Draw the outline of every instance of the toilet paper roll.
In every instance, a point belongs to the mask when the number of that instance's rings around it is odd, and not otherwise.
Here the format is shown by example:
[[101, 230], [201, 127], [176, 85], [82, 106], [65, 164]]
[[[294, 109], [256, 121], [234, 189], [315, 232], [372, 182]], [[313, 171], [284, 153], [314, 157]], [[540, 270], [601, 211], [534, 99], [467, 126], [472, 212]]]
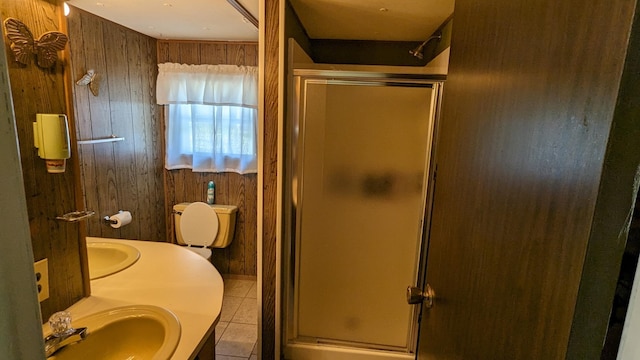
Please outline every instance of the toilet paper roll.
[[128, 211], [121, 211], [117, 214], [113, 214], [115, 215], [110, 216], [111, 226], [113, 228], [119, 228], [130, 223], [132, 220], [132, 216], [130, 212]]

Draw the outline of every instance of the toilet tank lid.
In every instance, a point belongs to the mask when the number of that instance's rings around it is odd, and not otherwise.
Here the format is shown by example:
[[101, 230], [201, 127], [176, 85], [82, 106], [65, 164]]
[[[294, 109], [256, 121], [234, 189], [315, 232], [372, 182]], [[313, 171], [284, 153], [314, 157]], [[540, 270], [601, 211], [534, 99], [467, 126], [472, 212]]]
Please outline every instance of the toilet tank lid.
[[[208, 205], [210, 206], [217, 212], [215, 213], [228, 214], [232, 214], [236, 212], [237, 212], [238, 208], [234, 205], [212, 204], [213, 205]], [[184, 211], [185, 208], [190, 204], [192, 203], [188, 202], [182, 202], [184, 203], [180, 203], [173, 206], [174, 211]]]

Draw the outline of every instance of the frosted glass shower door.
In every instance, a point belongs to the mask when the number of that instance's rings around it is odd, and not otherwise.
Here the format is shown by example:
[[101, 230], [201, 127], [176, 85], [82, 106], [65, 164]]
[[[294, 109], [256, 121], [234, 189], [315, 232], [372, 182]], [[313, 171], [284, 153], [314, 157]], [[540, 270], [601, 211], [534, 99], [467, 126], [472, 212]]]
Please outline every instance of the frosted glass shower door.
[[406, 287], [416, 281], [422, 238], [422, 227], [425, 210], [426, 181], [432, 134], [435, 90], [429, 86], [389, 86], [384, 84], [341, 81], [308, 80], [304, 82], [297, 162], [300, 169], [297, 197], [296, 230], [296, 273], [295, 322], [298, 341], [350, 344], [357, 346], [405, 351], [410, 348], [414, 317], [414, 307], [408, 305], [405, 296]]

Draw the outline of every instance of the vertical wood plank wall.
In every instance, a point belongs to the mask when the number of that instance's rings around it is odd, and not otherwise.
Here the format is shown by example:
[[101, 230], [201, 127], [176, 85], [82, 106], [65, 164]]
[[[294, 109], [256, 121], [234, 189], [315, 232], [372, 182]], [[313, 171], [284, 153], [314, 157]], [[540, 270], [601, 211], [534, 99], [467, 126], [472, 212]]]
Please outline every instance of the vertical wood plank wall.
[[[50, 174], [46, 172], [45, 162], [37, 156], [37, 152], [33, 145], [33, 134], [32, 125], [37, 113], [67, 113], [65, 102], [64, 80], [63, 76], [67, 66], [61, 58], [52, 68], [46, 69], [39, 68], [33, 61], [27, 65], [17, 63], [9, 46], [6, 36], [3, 40], [7, 55], [13, 102], [15, 112], [31, 236], [35, 261], [47, 258], [49, 263], [50, 298], [41, 303], [43, 322], [54, 312], [65, 309], [84, 296], [80, 249], [80, 232], [78, 223], [66, 223], [55, 220], [55, 217], [76, 209], [74, 185], [77, 176], [73, 162], [77, 161], [78, 154], [72, 153], [72, 159], [68, 159], [65, 174]], [[46, 31], [61, 31], [58, 21], [61, 9], [56, 5], [57, 1], [29, 0], [3, 0], [0, 4], [2, 22], [9, 16], [18, 19], [25, 23], [36, 38]], [[70, 125], [73, 129], [73, 119], [70, 117]]]
[[[83, 193], [87, 208], [96, 211], [96, 216], [90, 219], [87, 232], [89, 236], [162, 241], [166, 241], [165, 228], [162, 146], [163, 132], [159, 117], [159, 107], [155, 102], [155, 85], [157, 74], [157, 40], [73, 7], [67, 19], [70, 36], [74, 102], [77, 121], [77, 135], [80, 140], [108, 137], [112, 135], [124, 137], [125, 141], [88, 145], [79, 145], [82, 175]], [[129, 210], [132, 214], [132, 223], [119, 229], [112, 229], [101, 218], [115, 214], [119, 210]], [[99, 83], [99, 95], [93, 96], [88, 87], [74, 84], [89, 68], [96, 71]]]
[[[257, 174], [240, 175], [235, 173], [197, 173], [187, 169], [164, 171], [166, 202], [165, 212], [168, 219], [166, 229], [167, 239], [175, 239], [172, 209], [173, 205], [182, 202], [206, 201], [206, 188], [208, 181], [213, 180], [216, 185], [216, 203], [238, 206], [235, 235], [231, 245], [224, 249], [213, 249], [212, 262], [221, 273], [228, 274], [256, 276], [257, 257], [256, 248], [257, 212], [256, 204], [257, 192]], [[258, 43], [215, 42], [168, 41], [159, 40], [158, 45], [158, 63], [171, 62], [189, 64], [228, 64], [258, 66]], [[164, 129], [164, 116], [161, 116], [163, 125]]]
[[280, 136], [278, 127], [279, 113], [279, 101], [285, 101], [279, 98], [279, 82], [286, 80], [280, 77], [280, 60], [280, 2], [276, 0], [265, 0], [264, 7], [265, 34], [264, 39], [264, 112], [263, 162], [262, 177], [263, 194], [261, 206], [262, 210], [262, 253], [261, 324], [261, 359], [268, 360], [275, 359], [279, 340], [276, 333], [276, 280], [277, 240], [277, 202], [278, 170], [277, 166], [278, 158], [278, 136]]

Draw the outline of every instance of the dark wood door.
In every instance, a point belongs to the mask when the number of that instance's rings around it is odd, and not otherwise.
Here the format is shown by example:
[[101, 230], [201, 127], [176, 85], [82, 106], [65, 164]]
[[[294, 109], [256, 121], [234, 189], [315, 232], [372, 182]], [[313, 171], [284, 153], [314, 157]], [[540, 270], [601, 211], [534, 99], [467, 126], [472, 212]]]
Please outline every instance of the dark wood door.
[[448, 81], [445, 86], [436, 157], [438, 169], [435, 192], [426, 280], [436, 292], [435, 307], [423, 312], [418, 359], [566, 359], [585, 264], [607, 146], [613, 119], [633, 16], [635, 1], [569, 1], [456, 0]]

